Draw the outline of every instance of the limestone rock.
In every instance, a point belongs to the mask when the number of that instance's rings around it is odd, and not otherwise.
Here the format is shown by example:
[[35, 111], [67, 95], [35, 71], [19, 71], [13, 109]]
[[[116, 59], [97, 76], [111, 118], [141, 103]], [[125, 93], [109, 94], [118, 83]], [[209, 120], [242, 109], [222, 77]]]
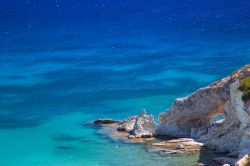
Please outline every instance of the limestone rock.
[[128, 139], [134, 139], [136, 137], [134, 135], [130, 135], [129, 134]]
[[177, 144], [176, 147], [176, 149], [184, 149], [185, 148], [184, 145], [180, 144]]
[[235, 162], [236, 164], [237, 159], [232, 158], [228, 157], [216, 157], [216, 159], [215, 157], [213, 161], [217, 164], [222, 165], [228, 164], [230, 165], [234, 165]]
[[135, 125], [136, 119], [138, 117], [134, 116], [130, 116], [130, 117], [126, 119], [119, 123], [118, 127], [117, 128], [118, 131], [129, 132], [131, 132], [133, 129]]
[[143, 110], [140, 115], [136, 118], [135, 124], [133, 130], [132, 129], [131, 134], [135, 136], [136, 137], [146, 138], [151, 137], [154, 135], [156, 126], [156, 123], [155, 123], [153, 115], [147, 115], [145, 110]]
[[145, 109], [143, 109], [139, 116], [132, 116], [120, 122], [117, 127], [117, 131], [126, 132], [130, 134], [128, 137], [128, 138], [132, 139], [132, 137], [143, 138], [148, 138], [152, 137], [155, 133], [156, 128], [157, 124], [155, 123], [153, 115], [147, 115]]
[[[241, 80], [250, 76], [250, 65], [247, 65], [227, 77], [198, 90], [187, 97], [176, 99], [173, 103], [170, 109], [164, 112], [159, 115], [159, 125], [156, 131], [158, 135], [167, 135], [175, 137], [190, 137], [195, 138], [209, 146], [220, 151], [227, 152], [240, 151], [241, 156], [246, 154], [250, 154], [250, 104], [244, 103], [242, 100], [242, 93], [238, 90], [239, 84]], [[224, 120], [219, 123], [215, 122], [211, 123], [211, 120], [214, 116], [224, 114]]]
[[248, 155], [246, 155], [238, 161], [237, 162], [235, 165], [236, 166], [249, 166], [250, 164], [250, 156]]
[[159, 151], [164, 149], [167, 150], [174, 150], [175, 153], [182, 154], [191, 154], [198, 153], [203, 146], [203, 144], [201, 143], [199, 143], [192, 139], [188, 138], [177, 138], [179, 139], [174, 139], [158, 142], [153, 143], [148, 145], [149, 148], [154, 150], [155, 151], [159, 150]]

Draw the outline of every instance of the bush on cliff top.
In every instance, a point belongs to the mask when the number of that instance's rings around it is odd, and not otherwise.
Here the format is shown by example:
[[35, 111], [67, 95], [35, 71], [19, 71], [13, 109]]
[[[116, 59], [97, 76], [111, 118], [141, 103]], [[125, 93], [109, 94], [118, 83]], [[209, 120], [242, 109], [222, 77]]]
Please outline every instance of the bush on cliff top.
[[242, 99], [244, 101], [250, 100], [250, 76], [240, 81], [240, 83], [239, 90], [243, 92]]

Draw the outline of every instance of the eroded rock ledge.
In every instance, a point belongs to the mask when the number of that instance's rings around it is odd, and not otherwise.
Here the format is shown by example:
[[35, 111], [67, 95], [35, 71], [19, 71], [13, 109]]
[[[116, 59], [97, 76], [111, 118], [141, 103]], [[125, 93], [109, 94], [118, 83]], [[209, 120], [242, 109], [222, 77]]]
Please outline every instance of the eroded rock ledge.
[[132, 116], [122, 121], [118, 121], [107, 119], [97, 119], [94, 124], [103, 126], [99, 131], [99, 133], [109, 136], [112, 140], [121, 140], [125, 142], [136, 143], [146, 143], [149, 152], [154, 152], [158, 153], [162, 155], [185, 154], [190, 154], [200, 152], [201, 148], [205, 148], [203, 144], [197, 142], [191, 138], [175, 138], [175, 139], [165, 136], [160, 136], [156, 134], [157, 129], [159, 124], [156, 124], [152, 115], [147, 115], [145, 109], [137, 116]]
[[[182, 136], [195, 138], [212, 148], [222, 151], [229, 152], [238, 152], [240, 158], [250, 153], [250, 116], [249, 112], [250, 110], [248, 102], [249, 101], [243, 102], [242, 97], [242, 93], [239, 89], [240, 81], [250, 76], [250, 65], [247, 65], [227, 77], [198, 90], [189, 96], [175, 100], [170, 109], [159, 115], [159, 127], [156, 132], [161, 135]], [[224, 118], [223, 123], [211, 125], [211, 118], [219, 114], [224, 114]]]
[[[240, 82], [250, 76], [250, 65], [247, 65], [228, 76], [205, 87], [200, 89], [188, 96], [183, 98], [179, 98], [174, 101], [171, 108], [159, 115], [159, 123], [156, 124], [152, 115], [147, 115], [144, 110], [139, 116], [133, 116], [121, 122], [115, 122], [112, 124], [108, 124], [112, 131], [111, 133], [118, 135], [122, 133], [125, 134], [119, 137], [130, 141], [139, 142], [151, 141], [160, 136], [169, 136], [177, 138], [192, 138], [204, 144], [195, 143], [195, 146], [199, 144], [199, 149], [205, 144], [209, 149], [214, 149], [218, 152], [223, 152], [231, 154], [238, 158], [238, 162], [232, 159], [230, 163], [232, 166], [232, 161], [235, 161], [235, 164], [241, 166], [249, 164], [250, 159], [249, 159], [248, 154], [250, 154], [250, 101], [245, 98], [242, 100], [242, 93], [239, 89]], [[178, 153], [183, 149], [189, 149], [179, 142], [173, 149]], [[219, 122], [211, 122], [211, 119], [220, 114], [224, 116], [223, 120]], [[168, 142], [160, 143], [158, 141], [158, 145], [170, 145], [169, 140]]]

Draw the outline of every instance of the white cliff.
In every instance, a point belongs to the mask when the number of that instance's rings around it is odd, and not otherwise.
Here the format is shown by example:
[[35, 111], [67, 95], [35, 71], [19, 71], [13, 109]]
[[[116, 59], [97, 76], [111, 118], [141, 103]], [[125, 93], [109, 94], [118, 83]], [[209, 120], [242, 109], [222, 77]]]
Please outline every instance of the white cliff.
[[[192, 137], [197, 139], [214, 149], [225, 152], [234, 152], [239, 153], [239, 157], [242, 157], [250, 153], [250, 101], [242, 101], [242, 93], [239, 89], [239, 84], [241, 80], [250, 76], [250, 66], [248, 65], [225, 78], [198, 90], [189, 96], [175, 100], [171, 108], [165, 112], [159, 115], [159, 129], [156, 131], [158, 135], [168, 135], [176, 137]], [[224, 117], [223, 123], [215, 124], [211, 124], [211, 119], [215, 116], [223, 113]]]
[[[116, 130], [125, 132], [128, 138], [141, 138], [159, 136], [167, 136], [192, 138], [219, 152], [225, 152], [232, 156], [242, 158], [235, 164], [241, 166], [246, 165], [245, 163], [249, 164], [250, 160], [249, 153], [250, 155], [250, 98], [243, 101], [243, 93], [239, 89], [240, 82], [250, 76], [250, 64], [233, 73], [227, 77], [198, 90], [187, 97], [175, 99], [170, 109], [160, 114], [158, 118], [160, 123], [156, 124], [152, 115], [147, 115], [144, 110], [139, 116], [132, 116], [116, 124]], [[224, 115], [224, 119], [219, 122], [214, 122], [210, 121], [217, 115]], [[162, 145], [169, 145], [169, 141], [159, 144]]]

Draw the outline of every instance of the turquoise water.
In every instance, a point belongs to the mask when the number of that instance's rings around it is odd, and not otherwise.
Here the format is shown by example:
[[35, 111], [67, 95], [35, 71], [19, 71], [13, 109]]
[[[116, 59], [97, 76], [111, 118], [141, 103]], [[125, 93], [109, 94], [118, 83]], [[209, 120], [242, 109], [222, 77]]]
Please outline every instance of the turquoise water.
[[88, 123], [97, 118], [110, 118], [123, 119], [130, 115], [137, 115], [142, 108], [146, 108], [147, 112], [156, 116], [170, 107], [171, 103], [175, 98], [185, 96], [195, 90], [229, 74], [236, 69], [250, 62], [250, 35], [249, 2], [245, 0], [236, 1], [214, 0], [207, 2], [202, 2], [194, 0], [180, 1], [160, 1], [145, 0], [143, 4], [138, 0], [131, 1], [109, 0], [67, 0], [63, 1], [45, 0], [29, 1], [15, 0], [17, 1], [0, 2], [0, 125], [0, 166], [59, 166], [132, 165], [140, 166], [145, 165], [191, 165], [198, 160], [199, 156], [186, 156], [168, 157], [148, 152], [144, 146], [113, 141], [102, 135], [98, 134], [98, 129]]
[[60, 116], [52, 118], [38, 127], [32, 128], [9, 130], [1, 130], [1, 149], [0, 156], [1, 165], [17, 165], [24, 166], [37, 165], [41, 166], [54, 165], [78, 166], [83, 165], [89, 166], [96, 165], [129, 165], [141, 165], [145, 164], [150, 165], [160, 165], [164, 163], [175, 165], [179, 165], [184, 162], [189, 163], [195, 162], [198, 156], [193, 157], [161, 157], [157, 154], [149, 153], [144, 146], [130, 144], [126, 144], [119, 142], [113, 142], [101, 136], [96, 134], [96, 130], [93, 128], [84, 128], [80, 125], [85, 118], [83, 114], [79, 113], [71, 113], [73, 114]]

